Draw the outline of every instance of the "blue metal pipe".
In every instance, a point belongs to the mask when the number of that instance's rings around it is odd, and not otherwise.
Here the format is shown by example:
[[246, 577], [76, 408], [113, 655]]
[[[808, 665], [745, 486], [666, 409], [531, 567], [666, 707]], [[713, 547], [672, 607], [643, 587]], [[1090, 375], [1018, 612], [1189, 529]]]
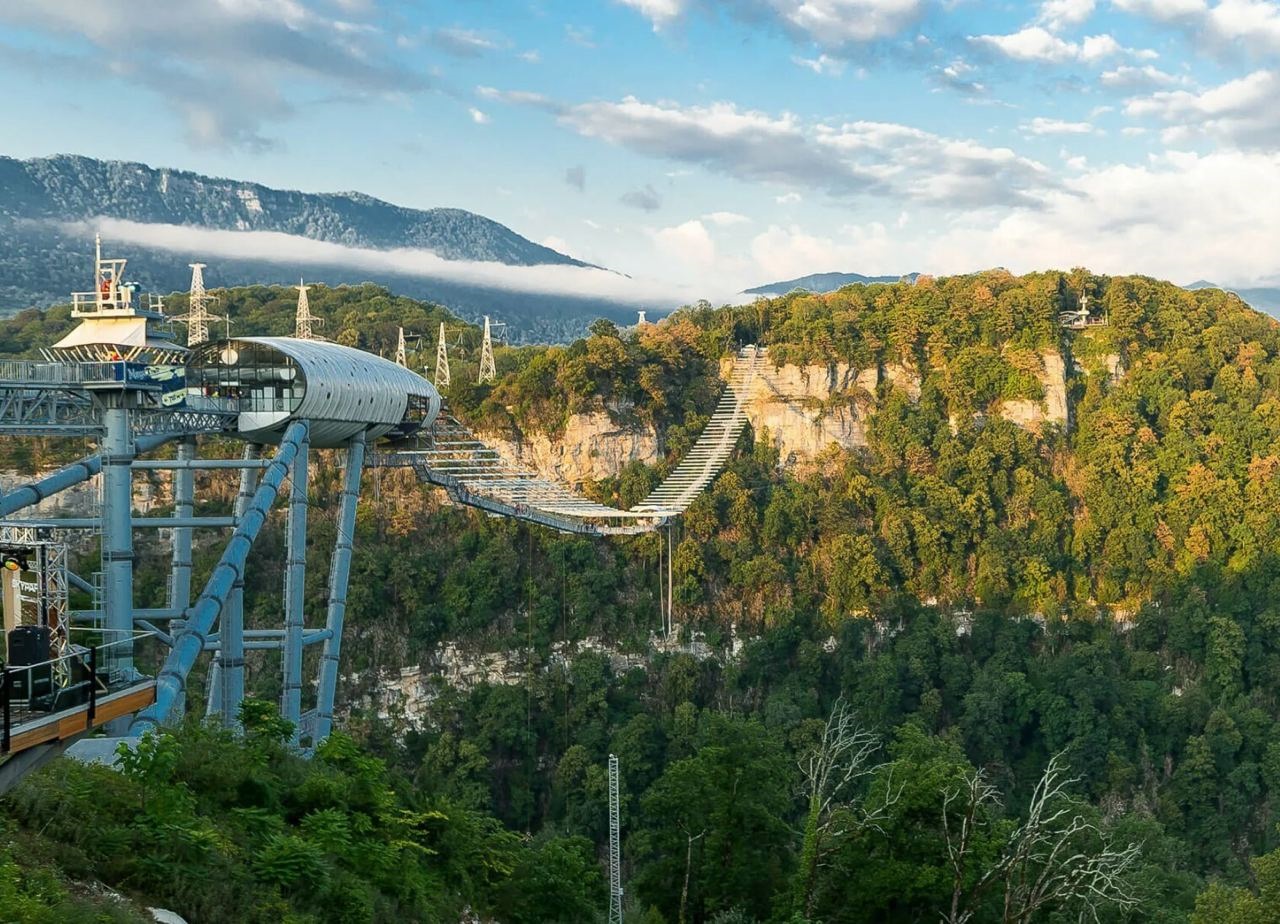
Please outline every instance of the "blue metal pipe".
[[[39, 480], [20, 487], [0, 497], [0, 517], [4, 517], [91, 478], [101, 472], [102, 460], [101, 455], [95, 454], [81, 459]], [[147, 452], [178, 436], [178, 434], [162, 434], [137, 437], [135, 441], [136, 452]]]
[[[210, 688], [211, 702], [217, 702], [224, 727], [238, 728], [239, 710], [244, 694], [243, 599], [243, 575], [238, 575], [219, 619], [221, 642], [213, 678], [218, 682]], [[248, 468], [241, 471], [239, 490], [234, 507], [235, 515], [243, 517], [251, 501], [259, 473], [256, 468]], [[258, 444], [247, 444], [242, 457], [246, 463], [260, 461], [262, 447]]]
[[271, 465], [266, 471], [237, 529], [229, 542], [198, 600], [184, 615], [183, 628], [175, 634], [173, 647], [157, 679], [155, 703], [135, 716], [130, 726], [130, 734], [139, 734], [171, 719], [184, 690], [186, 679], [204, 647], [204, 641], [212, 629], [234, 584], [242, 577], [247, 557], [307, 432], [306, 421], [296, 421], [288, 425]]
[[309, 442], [305, 435], [293, 464], [288, 520], [286, 576], [284, 601], [285, 625], [282, 671], [281, 715], [293, 725], [292, 742], [298, 744], [301, 712], [305, 586], [308, 472]]
[[362, 432], [350, 440], [347, 452], [344, 483], [329, 582], [329, 595], [324, 644], [320, 666], [316, 713], [317, 718], [312, 746], [327, 738], [331, 730], [353, 544], [358, 500], [366, 446], [366, 435]]

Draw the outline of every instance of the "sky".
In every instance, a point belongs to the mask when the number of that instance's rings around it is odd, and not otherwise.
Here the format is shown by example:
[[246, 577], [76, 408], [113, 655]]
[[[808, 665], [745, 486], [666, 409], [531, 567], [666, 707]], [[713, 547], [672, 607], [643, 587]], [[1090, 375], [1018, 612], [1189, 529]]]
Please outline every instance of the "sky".
[[1280, 3], [1269, 0], [1045, 0], [1039, 4], [973, 0], [470, 0], [452, 3], [365, 0], [6, 0], [0, 4], [0, 86], [8, 113], [3, 153], [21, 158], [66, 153], [131, 160], [309, 191], [355, 190], [411, 207], [452, 206], [481, 213], [557, 250], [630, 276], [641, 290], [718, 300], [749, 286], [816, 272], [949, 274], [1003, 266], [1018, 272], [1085, 265], [1096, 271], [1245, 286], [1280, 282]]

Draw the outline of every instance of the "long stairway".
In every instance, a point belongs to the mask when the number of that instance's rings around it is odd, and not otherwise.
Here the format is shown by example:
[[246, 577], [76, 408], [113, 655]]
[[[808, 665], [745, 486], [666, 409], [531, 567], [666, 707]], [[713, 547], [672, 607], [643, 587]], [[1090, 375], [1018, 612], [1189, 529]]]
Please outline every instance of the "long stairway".
[[757, 377], [763, 369], [767, 353], [763, 348], [748, 346], [739, 351], [729, 381], [712, 416], [693, 447], [672, 473], [636, 507], [635, 511], [658, 510], [668, 515], [683, 513], [697, 496], [714, 480], [730, 457], [747, 422], [746, 405]]
[[444, 487], [453, 500], [497, 515], [529, 520], [564, 531], [594, 535], [635, 534], [657, 530], [670, 518], [684, 512], [695, 498], [714, 480], [729, 459], [747, 423], [746, 405], [754, 383], [767, 361], [767, 350], [751, 346], [739, 350], [728, 382], [714, 412], [697, 441], [673, 472], [641, 504], [627, 511], [592, 502], [528, 469], [512, 464], [453, 417], [442, 414], [424, 440], [423, 448], [378, 454], [372, 461], [375, 465], [412, 467], [422, 480]]

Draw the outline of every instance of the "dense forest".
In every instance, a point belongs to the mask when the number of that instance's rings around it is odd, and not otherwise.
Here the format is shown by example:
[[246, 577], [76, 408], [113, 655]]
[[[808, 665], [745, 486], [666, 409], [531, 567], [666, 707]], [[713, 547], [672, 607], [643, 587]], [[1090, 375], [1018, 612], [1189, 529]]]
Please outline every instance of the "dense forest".
[[[286, 752], [269, 708], [259, 707], [242, 742], [193, 723], [150, 743], [118, 773], [60, 762], [7, 797], [0, 888], [41, 909], [86, 878], [159, 900], [197, 920], [384, 920], [603, 921], [608, 754], [621, 758], [627, 921], [656, 922], [1268, 922], [1280, 919], [1280, 612], [1273, 601], [1280, 572], [1280, 327], [1230, 294], [1076, 270], [1015, 277], [1003, 272], [794, 294], [739, 307], [690, 306], [661, 324], [623, 331], [606, 322], [570, 346], [499, 349], [499, 382], [483, 387], [458, 370], [448, 397], [456, 413], [484, 426], [556, 433], [573, 410], [595, 408], [658, 428], [665, 457], [589, 487], [596, 496], [630, 504], [677, 461], [715, 402], [721, 358], [743, 343], [767, 344], [774, 363], [894, 364], [914, 371], [917, 390], [880, 380], [864, 450], [835, 450], [786, 468], [763, 434], [748, 433], [728, 470], [675, 527], [673, 566], [680, 645], [654, 645], [665, 535], [596, 541], [478, 515], [392, 474], [370, 476], [359, 519], [348, 622], [345, 732], [308, 763]], [[431, 362], [439, 311], [370, 287], [320, 291], [311, 302], [337, 340], [386, 353], [399, 326], [427, 336], [414, 362]], [[403, 667], [433, 670], [443, 642], [510, 660], [505, 681], [438, 686], [416, 720], [371, 706]], [[1052, 349], [1067, 359], [1070, 425], [1023, 429], [995, 413], [1003, 400], [1041, 398], [1036, 358]], [[225, 292], [237, 334], [287, 332], [293, 304], [287, 289]], [[335, 466], [322, 460], [313, 479], [312, 574], [324, 574], [337, 486]], [[22, 353], [65, 322], [53, 311], [0, 324], [0, 349]], [[249, 574], [249, 611], [262, 625], [272, 621], [279, 584], [269, 561]], [[1085, 299], [1105, 325], [1071, 332], [1057, 318]], [[264, 700], [279, 692], [270, 664], [253, 673]], [[279, 522], [259, 541], [279, 548]]]

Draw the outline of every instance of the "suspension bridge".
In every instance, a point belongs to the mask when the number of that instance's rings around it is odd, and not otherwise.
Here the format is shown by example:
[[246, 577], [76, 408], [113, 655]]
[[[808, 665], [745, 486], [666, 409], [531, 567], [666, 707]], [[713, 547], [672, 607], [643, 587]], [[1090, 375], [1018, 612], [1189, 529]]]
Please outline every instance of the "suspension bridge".
[[[194, 264], [186, 347], [177, 343], [158, 299], [141, 306], [124, 277], [126, 260], [103, 258], [98, 244], [92, 291], [73, 294], [73, 317], [81, 323], [36, 361], [0, 362], [0, 436], [90, 438], [97, 452], [0, 496], [0, 582], [7, 653], [0, 677], [0, 792], [71, 744], [85, 759], [109, 758], [118, 743], [176, 719], [187, 709], [187, 681], [198, 663], [208, 663], [205, 714], [235, 728], [245, 691], [245, 658], [259, 651], [278, 653], [281, 673], [281, 709], [301, 750], [311, 749], [331, 732], [362, 472], [369, 466], [406, 467], [462, 505], [572, 533], [599, 536], [652, 532], [683, 513], [724, 467], [746, 425], [746, 402], [768, 359], [764, 350], [749, 346], [739, 351], [717, 407], [691, 450], [643, 502], [626, 511], [597, 503], [506, 459], [446, 411], [436, 386], [400, 363], [314, 337], [305, 284], [299, 286], [299, 324], [294, 337], [207, 338], [213, 299], [204, 290], [201, 264]], [[308, 625], [305, 603], [309, 454], [320, 448], [342, 451], [343, 480], [321, 625]], [[245, 627], [244, 582], [254, 544], [280, 495], [286, 497], [284, 586], [278, 627]], [[170, 565], [165, 600], [135, 600], [135, 530], [150, 528], [168, 532]], [[100, 483], [98, 510], [89, 517], [14, 516], [96, 477]], [[171, 471], [173, 511], [169, 516], [141, 516], [132, 509], [134, 475], [146, 471]], [[231, 516], [197, 515], [196, 472], [238, 474], [239, 485]], [[193, 538], [196, 530], [232, 531], [203, 589], [193, 587]], [[99, 534], [101, 561], [97, 572], [79, 575], [68, 566], [67, 537], [77, 530]], [[239, 459], [200, 457], [201, 437], [233, 438], [244, 445]], [[85, 609], [69, 605], [72, 588], [90, 598]], [[172, 443], [174, 458], [142, 458]], [[314, 645], [320, 657], [304, 658]]]

